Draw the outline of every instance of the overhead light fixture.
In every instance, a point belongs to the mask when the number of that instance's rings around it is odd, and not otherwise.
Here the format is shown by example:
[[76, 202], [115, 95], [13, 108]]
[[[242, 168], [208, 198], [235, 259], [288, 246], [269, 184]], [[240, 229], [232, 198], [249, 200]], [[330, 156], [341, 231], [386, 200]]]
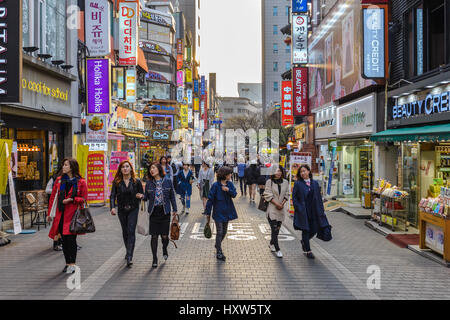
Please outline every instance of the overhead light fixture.
[[425, 88], [430, 89], [436, 87], [433, 85], [428, 85], [430, 86], [426, 86]]

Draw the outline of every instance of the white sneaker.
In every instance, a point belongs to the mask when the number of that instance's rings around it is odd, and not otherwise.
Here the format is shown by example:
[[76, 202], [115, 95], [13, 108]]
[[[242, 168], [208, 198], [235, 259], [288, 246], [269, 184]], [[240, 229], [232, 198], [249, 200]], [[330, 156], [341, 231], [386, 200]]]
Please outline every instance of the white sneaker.
[[272, 252], [276, 252], [275, 246], [273, 245], [269, 245], [269, 249], [270, 248]]
[[75, 266], [68, 266], [66, 273], [68, 274], [72, 274], [75, 273]]
[[282, 258], [283, 256], [282, 252], [281, 251], [277, 251], [276, 254], [278, 258]]

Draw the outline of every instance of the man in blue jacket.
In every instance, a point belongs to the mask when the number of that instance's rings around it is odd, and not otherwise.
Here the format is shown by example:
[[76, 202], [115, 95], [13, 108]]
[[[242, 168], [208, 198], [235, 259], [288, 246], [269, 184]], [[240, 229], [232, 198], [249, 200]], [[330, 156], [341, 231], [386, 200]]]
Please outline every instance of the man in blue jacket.
[[240, 163], [238, 163], [238, 174], [239, 182], [240, 186], [241, 196], [246, 196], [247, 194], [247, 186], [245, 183], [245, 174], [246, 164], [242, 162]]

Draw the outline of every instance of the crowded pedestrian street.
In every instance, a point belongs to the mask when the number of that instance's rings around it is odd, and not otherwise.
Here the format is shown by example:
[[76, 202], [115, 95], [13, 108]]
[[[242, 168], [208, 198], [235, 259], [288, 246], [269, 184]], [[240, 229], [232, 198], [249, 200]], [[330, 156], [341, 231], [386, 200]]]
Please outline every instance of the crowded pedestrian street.
[[[311, 247], [317, 259], [309, 260], [301, 253], [300, 233], [292, 229], [292, 218], [287, 217], [280, 232], [279, 241], [284, 257], [279, 259], [269, 250], [270, 228], [264, 213], [248, 202], [248, 197], [238, 196], [235, 203], [239, 218], [231, 222], [223, 247], [228, 259], [224, 262], [216, 259], [213, 239], [204, 239], [203, 227], [206, 220], [203, 215], [198, 193], [194, 192], [191, 213], [180, 216], [181, 232], [176, 249], [171, 242], [168, 249], [169, 257], [165, 262], [162, 258], [157, 268], [152, 268], [152, 263], [149, 237], [137, 235], [133, 267], [128, 269], [123, 258], [125, 254], [119, 221], [105, 208], [91, 208], [97, 229], [96, 233], [78, 238], [78, 243], [82, 248], [78, 252], [77, 264], [81, 271], [81, 288], [70, 290], [66, 283], [69, 275], [60, 273], [63, 266], [62, 253], [52, 250], [47, 228], [32, 235], [21, 235], [11, 236], [12, 243], [0, 250], [0, 282], [2, 286], [0, 300], [11, 299], [54, 299], [61, 300], [86, 299], [109, 300], [113, 299], [200, 300], [277, 300], [322, 299], [374, 300], [383, 299], [447, 299], [450, 294], [450, 270], [407, 249], [400, 248], [365, 226], [362, 220], [355, 219], [341, 212], [326, 212], [333, 229], [333, 242], [326, 242], [316, 239], [312, 240]], [[367, 281], [371, 274], [366, 272], [370, 266], [379, 266], [381, 279], [380, 289], [368, 289]]]

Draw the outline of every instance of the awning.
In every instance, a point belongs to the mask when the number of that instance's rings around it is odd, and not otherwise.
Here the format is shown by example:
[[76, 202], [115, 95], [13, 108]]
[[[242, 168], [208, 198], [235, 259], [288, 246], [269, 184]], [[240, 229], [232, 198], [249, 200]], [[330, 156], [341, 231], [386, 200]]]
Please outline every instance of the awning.
[[138, 48], [138, 64], [147, 74], [149, 71], [149, 70], [145, 56], [143, 50], [140, 48]]
[[405, 128], [391, 129], [381, 132], [374, 134], [370, 137], [370, 140], [378, 142], [410, 141], [412, 142], [427, 141], [450, 140], [450, 124], [441, 124], [437, 125], [431, 125], [419, 127], [409, 127]]
[[137, 138], [146, 139], [147, 137], [143, 135], [139, 134], [130, 133], [126, 132], [123, 132], [123, 134], [129, 137]]

